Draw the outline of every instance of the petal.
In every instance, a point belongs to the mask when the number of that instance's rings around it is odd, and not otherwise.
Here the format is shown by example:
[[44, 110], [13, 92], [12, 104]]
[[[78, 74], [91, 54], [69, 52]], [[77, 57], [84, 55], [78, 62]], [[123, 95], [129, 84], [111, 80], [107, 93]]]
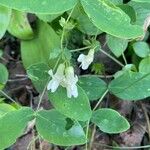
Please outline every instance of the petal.
[[65, 65], [64, 64], [60, 64], [57, 69], [55, 76], [58, 78], [60, 77], [61, 79], [64, 75]]
[[72, 94], [76, 99], [78, 96], [78, 90], [76, 85], [74, 85], [72, 90]]
[[53, 72], [51, 68], [48, 72], [48, 73], [52, 78], [53, 76]]
[[65, 89], [67, 89], [67, 97], [70, 98], [72, 97], [72, 92], [70, 87], [69, 86]]
[[53, 80], [53, 78], [49, 83], [47, 87], [48, 90], [51, 90], [51, 92], [55, 92], [57, 89], [59, 85], [59, 82], [57, 80]]
[[72, 66], [68, 66], [70, 67], [67, 67], [65, 71], [66, 75], [66, 79], [68, 83], [71, 83], [74, 78], [74, 68]]
[[80, 54], [77, 60], [79, 62], [85, 61], [84, 60], [86, 56], [87, 55], [81, 54]]
[[90, 64], [91, 63], [84, 61], [86, 62], [82, 62], [81, 66], [83, 70], [87, 70]]

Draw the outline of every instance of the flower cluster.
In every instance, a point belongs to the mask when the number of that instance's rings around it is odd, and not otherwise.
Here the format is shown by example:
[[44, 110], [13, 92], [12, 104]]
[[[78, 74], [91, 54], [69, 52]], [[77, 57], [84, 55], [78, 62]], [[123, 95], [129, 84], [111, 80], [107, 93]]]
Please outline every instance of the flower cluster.
[[94, 58], [94, 49], [91, 49], [88, 53], [87, 55], [81, 54], [80, 54], [78, 58], [78, 62], [81, 62], [81, 65], [79, 66], [81, 66], [83, 70], [87, 70], [90, 64], [93, 62]]
[[55, 74], [54, 75], [52, 70], [51, 70], [48, 72], [49, 74], [52, 78], [48, 84], [47, 89], [50, 90], [52, 91], [50, 92], [55, 92], [59, 86], [60, 85], [66, 88], [67, 90], [67, 95], [70, 99], [72, 96], [76, 98], [77, 96], [78, 98], [78, 92], [76, 83], [78, 82], [78, 78], [75, 74], [74, 76], [74, 70], [72, 66], [67, 67], [66, 68], [64, 64], [60, 64], [58, 67], [58, 68]]
[[[52, 70], [48, 70], [50, 71], [48, 72], [51, 77], [52, 78], [48, 84], [47, 89], [47, 90], [51, 90], [51, 92], [55, 92], [59, 86], [60, 84], [63, 87], [65, 87], [67, 91], [67, 95], [70, 99], [72, 96], [76, 98], [77, 96], [78, 98], [78, 91], [76, 83], [78, 82], [78, 78], [77, 75], [74, 74], [74, 70], [72, 66], [67, 67], [66, 68], [64, 64], [60, 64], [57, 69], [56, 73], [54, 75]], [[87, 55], [81, 54], [80, 55], [78, 58], [78, 62], [82, 63], [80, 64], [82, 65], [80, 65], [83, 70], [84, 70], [88, 69], [89, 65], [93, 62], [94, 58], [94, 49], [91, 49], [88, 53]]]

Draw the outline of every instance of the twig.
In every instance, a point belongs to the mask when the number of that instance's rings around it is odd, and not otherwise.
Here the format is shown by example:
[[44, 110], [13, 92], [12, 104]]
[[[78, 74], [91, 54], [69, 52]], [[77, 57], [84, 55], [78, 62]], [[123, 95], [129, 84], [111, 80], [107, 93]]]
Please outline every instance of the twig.
[[107, 56], [114, 61], [119, 65], [122, 67], [124, 67], [124, 64], [123, 64], [114, 57], [104, 51], [105, 50], [100, 49], [101, 52]]
[[1, 94], [5, 97], [9, 99], [11, 101], [17, 104], [17, 102], [4, 92], [5, 91], [0, 90], [0, 94]]
[[96, 125], [94, 125], [91, 138], [90, 143], [89, 150], [92, 150], [94, 139], [96, 131]]
[[144, 113], [147, 124], [147, 127], [149, 139], [150, 142], [150, 122], [148, 114], [146, 109], [142, 103], [141, 102], [141, 106]]
[[108, 89], [107, 89], [99, 100], [96, 105], [93, 109], [93, 111], [96, 110], [100, 103], [106, 95], [108, 93]]

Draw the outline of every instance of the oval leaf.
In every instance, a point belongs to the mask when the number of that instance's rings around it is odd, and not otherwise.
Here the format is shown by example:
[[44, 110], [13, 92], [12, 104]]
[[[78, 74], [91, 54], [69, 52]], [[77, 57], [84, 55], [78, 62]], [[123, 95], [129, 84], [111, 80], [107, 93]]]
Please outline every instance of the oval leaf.
[[0, 17], [1, 21], [0, 22], [0, 40], [2, 38], [6, 31], [9, 24], [9, 23], [11, 16], [11, 9], [8, 8], [0, 5]]
[[1, 117], [9, 112], [16, 110], [14, 107], [8, 104], [2, 103], [0, 103], [0, 117]]
[[107, 40], [107, 44], [110, 49], [112, 52], [116, 57], [120, 57], [126, 49], [128, 45], [128, 40], [115, 37], [107, 34], [107, 38], [106, 36]]
[[146, 57], [150, 54], [150, 50], [149, 45], [145, 42], [139, 41], [141, 42], [137, 42], [133, 44], [133, 48], [137, 56], [142, 57], [142, 58]]
[[82, 121], [86, 121], [90, 119], [91, 115], [91, 110], [88, 97], [87, 96], [81, 87], [78, 86], [78, 92], [79, 94], [77, 98], [68, 98], [67, 96], [66, 89], [62, 87], [59, 87], [57, 91], [54, 93], [48, 92], [49, 98], [52, 103], [57, 110], [68, 117], [77, 120]]
[[33, 37], [33, 32], [31, 27], [29, 23], [27, 18], [27, 14], [19, 11], [13, 10], [12, 13], [9, 26], [8, 27], [8, 31], [14, 36], [20, 39], [26, 40], [34, 38]]
[[29, 77], [38, 91], [41, 92], [42, 92], [47, 84], [47, 83], [49, 79], [48, 71], [49, 69], [48, 65], [43, 63], [36, 63], [38, 64], [31, 65], [31, 66], [27, 68], [27, 73]]
[[48, 24], [41, 21], [40, 20], [37, 24], [37, 28], [36, 37], [34, 39], [26, 41], [22, 41], [21, 44], [21, 52], [23, 63], [25, 67], [26, 68], [34, 64], [42, 62], [50, 65], [50, 67], [53, 67], [55, 64], [56, 60], [50, 61], [49, 58], [50, 54], [52, 51], [53, 50], [60, 46], [60, 39], [59, 37], [52, 28]]
[[49, 14], [56, 14], [64, 12], [67, 10], [68, 10], [74, 7], [77, 2], [77, 0], [61, 0], [57, 1], [53, 0], [41, 0], [43, 1], [35, 0], [20, 0], [22, 1], [18, 0], [1, 0], [0, 3], [0, 4], [5, 6], [11, 8], [18, 10], [32, 13]]
[[[145, 58], [140, 62], [139, 68], [139, 72], [144, 73], [145, 73], [145, 74], [150, 72], [150, 56]], [[149, 80], [149, 82], [150, 82], [150, 81]]]
[[36, 125], [38, 132], [42, 138], [46, 139], [47, 140], [51, 143], [58, 145], [64, 146], [79, 145], [84, 144], [86, 143], [86, 139], [85, 134], [81, 126], [78, 122], [73, 123], [70, 127], [71, 128], [66, 129], [67, 125], [67, 119], [66, 117], [55, 110], [45, 111], [44, 110], [39, 112], [38, 112], [36, 121]]
[[135, 25], [131, 25], [130, 22], [131, 20], [128, 15], [124, 12], [118, 7], [117, 7], [112, 3], [108, 0], [102, 0], [104, 1], [96, 0], [81, 0], [81, 2], [85, 11], [94, 24], [101, 30], [114, 36], [127, 39], [140, 37], [140, 36], [144, 35], [143, 30], [140, 26]]
[[16, 140], [23, 132], [28, 122], [31, 121], [33, 113], [33, 111], [29, 108], [22, 108], [22, 109], [10, 112], [11, 113], [8, 113], [2, 117], [0, 119], [0, 136], [1, 134], [0, 141], [0, 149], [4, 149], [12, 145]]
[[62, 14], [56, 14], [48, 15], [40, 14], [36, 14], [37, 17], [45, 22], [51, 22], [61, 15]]
[[150, 1], [148, 0], [131, 0], [137, 2], [143, 2], [141, 3], [147, 2], [145, 3], [150, 3]]
[[83, 6], [82, 8], [81, 4], [78, 4], [74, 9], [73, 14], [70, 16], [77, 21], [77, 25], [76, 25], [79, 30], [84, 33], [90, 35], [95, 35], [100, 34], [103, 32], [97, 28], [91, 21], [88, 17], [86, 13], [84, 11]]
[[100, 129], [101, 130], [104, 132], [112, 134], [115, 134], [123, 132], [129, 129], [130, 127], [130, 126], [127, 120], [116, 111], [112, 109], [104, 108], [97, 110], [93, 112], [92, 118], [91, 121], [97, 125]]
[[89, 76], [85, 77], [80, 77], [79, 79], [79, 83], [78, 81], [79, 86], [83, 88], [83, 89], [86, 93], [89, 99], [92, 100], [96, 100], [102, 96], [107, 89], [107, 86], [105, 82], [97, 77], [94, 77]]
[[109, 91], [111, 92], [118, 97], [124, 100], [138, 100], [149, 97], [150, 95], [150, 72], [146, 74], [139, 73], [133, 72], [127, 72], [112, 81], [109, 86]]

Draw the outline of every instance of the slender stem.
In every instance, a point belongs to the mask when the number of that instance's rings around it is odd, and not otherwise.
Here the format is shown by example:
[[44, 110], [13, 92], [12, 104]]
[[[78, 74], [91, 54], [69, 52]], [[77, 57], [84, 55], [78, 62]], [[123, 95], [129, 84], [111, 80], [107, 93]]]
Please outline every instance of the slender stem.
[[0, 92], [3, 96], [7, 98], [11, 101], [17, 104], [18, 103], [3, 91], [1, 89]]
[[107, 89], [99, 100], [93, 110], [93, 111], [96, 110], [99, 105], [105, 96], [108, 92], [108, 89]]
[[80, 48], [72, 50], [69, 51], [71, 52], [76, 52], [85, 50], [91, 48], [91, 46], [87, 46], [87, 47]]
[[64, 27], [62, 31], [61, 42], [61, 48], [63, 51], [63, 44], [65, 32], [65, 31]]
[[135, 146], [131, 147], [133, 146], [129, 147], [123, 147], [115, 146], [117, 147], [108, 145], [101, 143], [97, 143], [94, 145], [101, 146], [107, 148], [116, 149], [121, 150], [119, 149], [124, 150], [130, 150], [131, 148], [131, 150], [135, 149], [139, 149], [150, 148], [150, 145], [140, 146]]
[[88, 76], [92, 77], [90, 76], [94, 77], [105, 78], [114, 78], [114, 76], [112, 75], [105, 75], [107, 76], [103, 75], [98, 75], [90, 74], [86, 74], [84, 75], [79, 75], [82, 77], [90, 77]]
[[39, 100], [39, 102], [36, 110], [39, 110], [42, 100], [46, 91], [47, 87], [48, 82], [44, 88], [44, 90], [43, 90]]
[[149, 140], [150, 142], [150, 121], [147, 110], [146, 109], [142, 103], [141, 102], [141, 106], [144, 113], [147, 124], [148, 132]]
[[[65, 33], [65, 27], [63, 27], [61, 39], [61, 48], [63, 51], [63, 44]], [[68, 23], [69, 19], [70, 19], [75, 7], [76, 6], [74, 6], [69, 15], [66, 21], [66, 25]]]
[[88, 150], [88, 138], [89, 128], [90, 120], [87, 121], [86, 136], [86, 139], [87, 141], [85, 146], [85, 150]]
[[126, 57], [125, 56], [123, 52], [122, 55], [122, 56], [126, 65], [128, 64], [127, 61]]
[[114, 57], [107, 53], [103, 50], [101, 49], [100, 51], [107, 56], [114, 61], [119, 65], [122, 67], [124, 67], [124, 65]]
[[32, 144], [40, 137], [38, 136], [37, 136], [33, 138], [28, 145], [27, 150], [30, 150], [30, 145], [32, 150]]
[[91, 138], [90, 143], [89, 150], [92, 150], [92, 146], [93, 144], [96, 131], [96, 125], [94, 123], [94, 125]]

